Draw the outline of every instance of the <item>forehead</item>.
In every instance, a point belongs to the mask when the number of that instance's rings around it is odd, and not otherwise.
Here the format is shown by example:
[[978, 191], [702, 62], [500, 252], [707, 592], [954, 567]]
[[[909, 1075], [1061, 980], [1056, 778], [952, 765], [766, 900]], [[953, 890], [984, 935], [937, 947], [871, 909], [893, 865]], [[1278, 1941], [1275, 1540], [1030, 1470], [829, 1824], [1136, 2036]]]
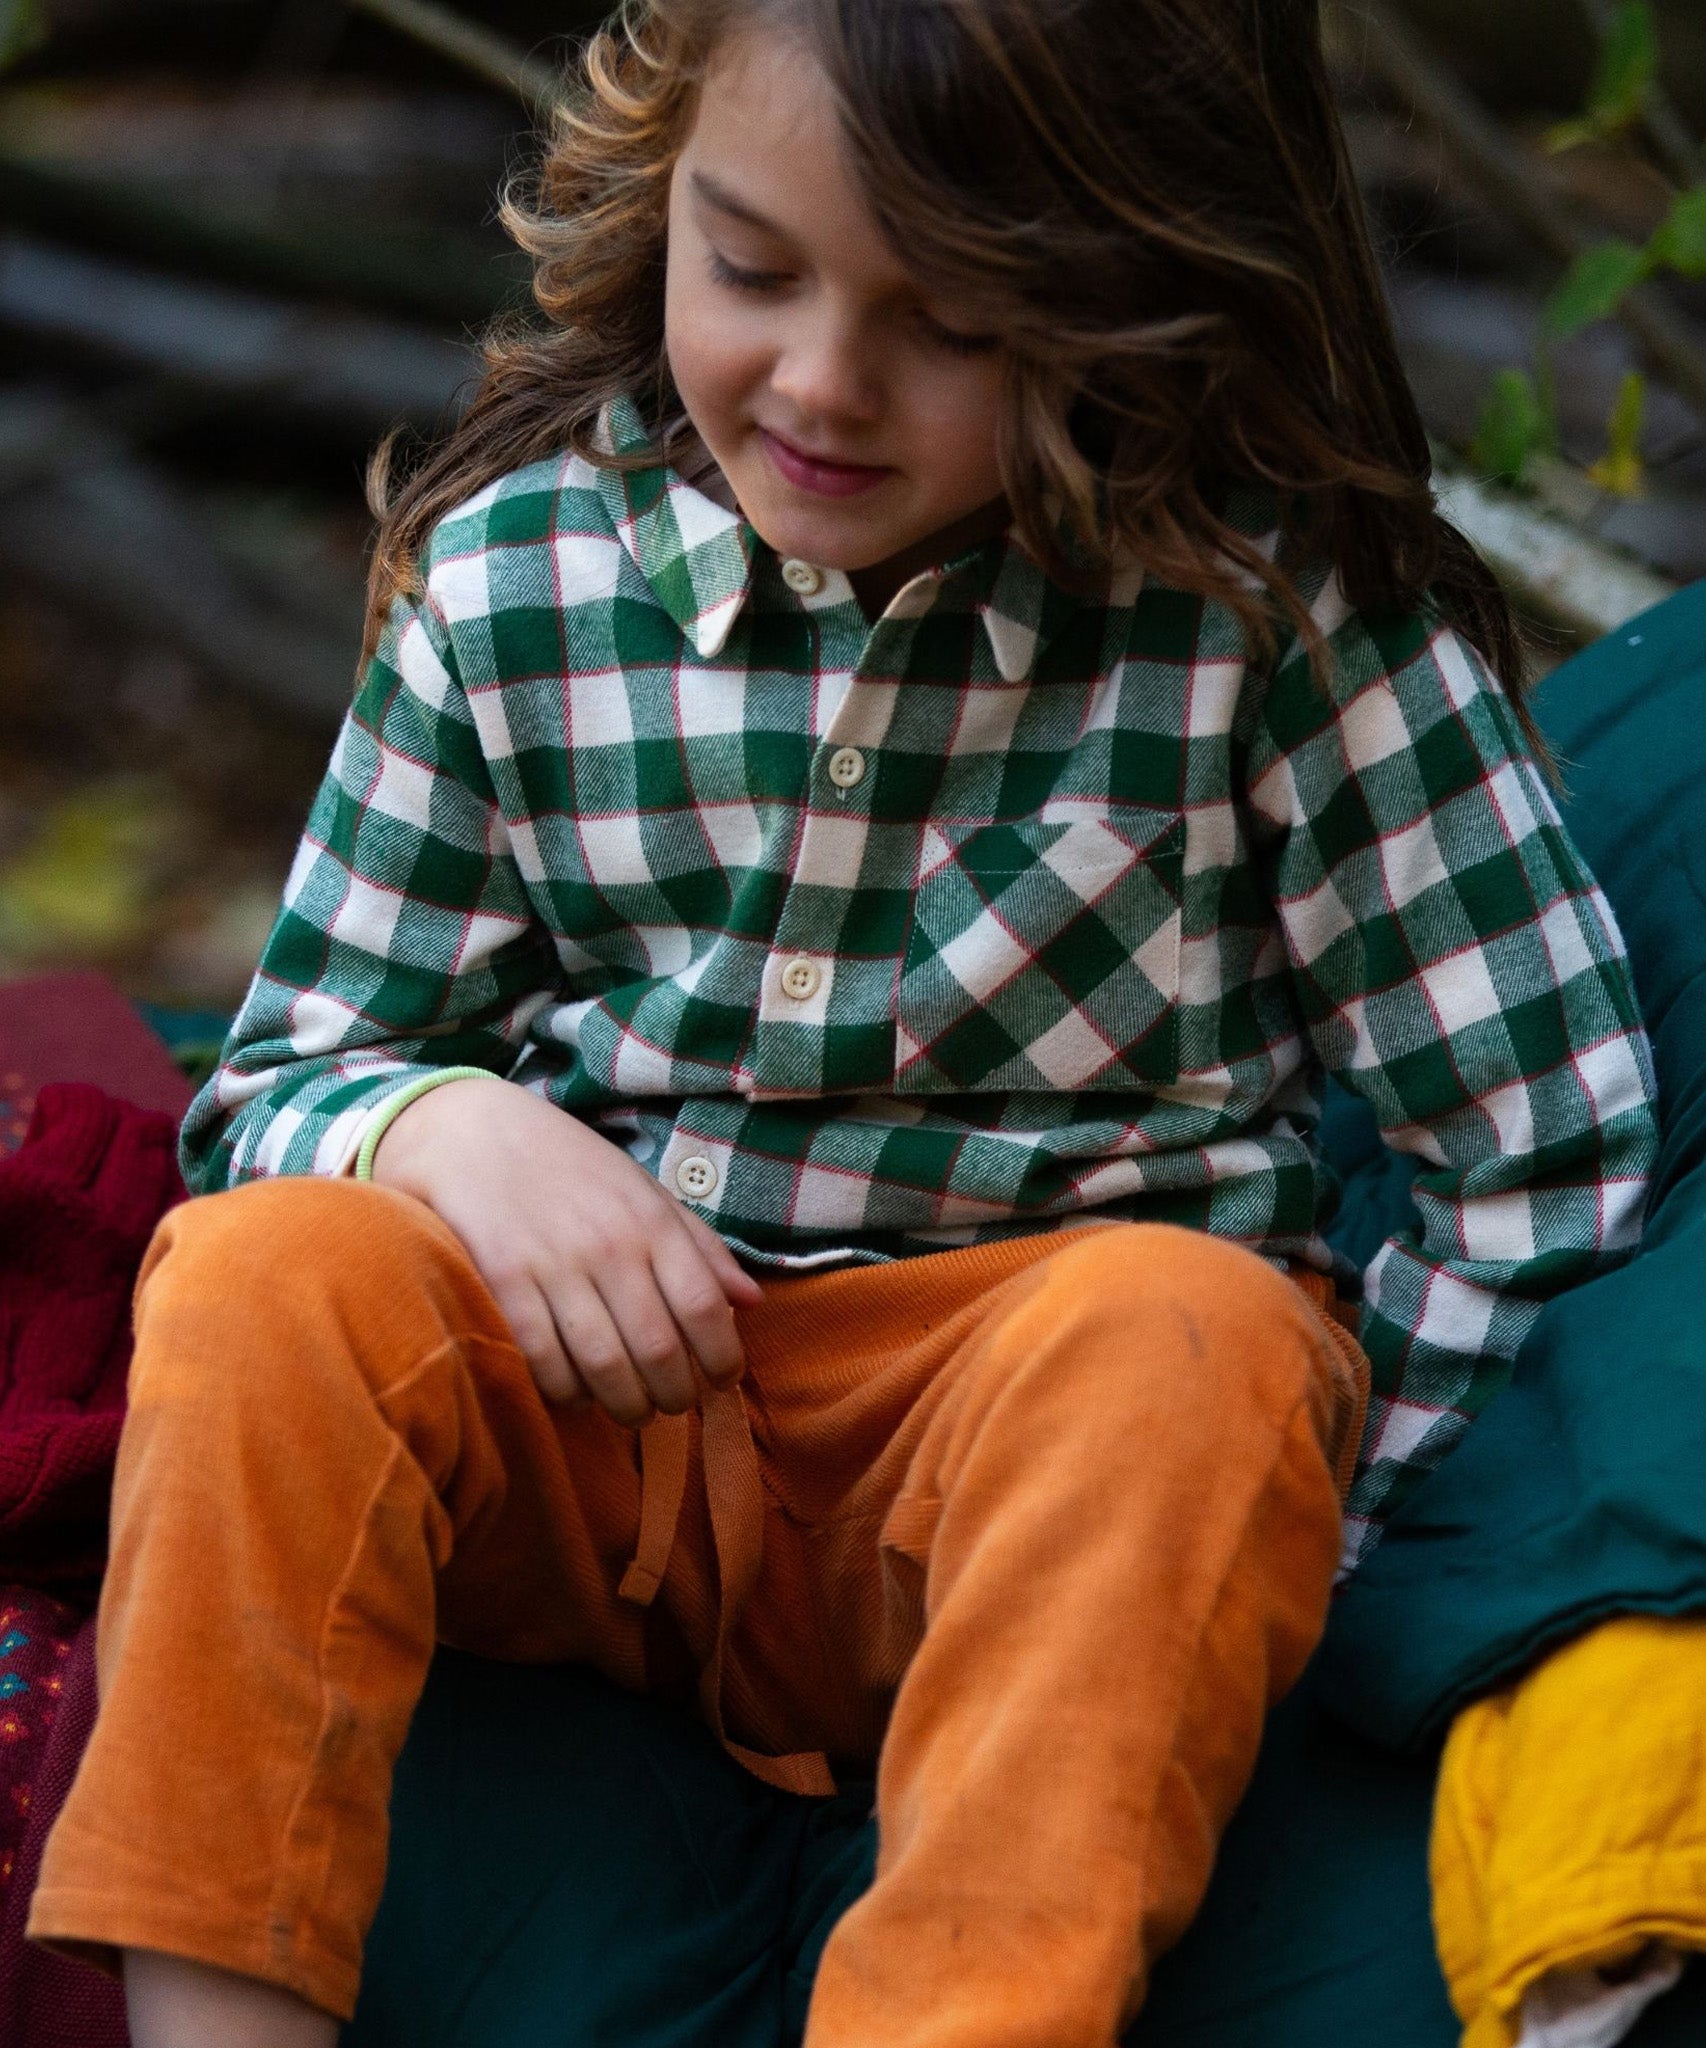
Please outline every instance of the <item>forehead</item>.
[[735, 218], [705, 199], [708, 188], [739, 202], [745, 212], [758, 216], [812, 262], [891, 287], [910, 280], [884, 237], [850, 166], [831, 85], [817, 60], [799, 38], [775, 29], [754, 27], [730, 36], [713, 56], [678, 167], [708, 225]]

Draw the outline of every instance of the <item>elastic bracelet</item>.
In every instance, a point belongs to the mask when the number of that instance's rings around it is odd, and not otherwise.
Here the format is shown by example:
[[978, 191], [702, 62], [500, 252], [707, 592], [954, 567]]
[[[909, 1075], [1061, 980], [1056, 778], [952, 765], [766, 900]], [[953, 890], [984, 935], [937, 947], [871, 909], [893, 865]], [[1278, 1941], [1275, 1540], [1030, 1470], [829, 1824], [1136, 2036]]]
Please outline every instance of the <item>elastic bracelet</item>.
[[354, 1177], [359, 1180], [371, 1180], [373, 1160], [380, 1141], [401, 1112], [422, 1096], [451, 1081], [470, 1079], [496, 1080], [501, 1078], [487, 1069], [464, 1066], [436, 1069], [423, 1075], [398, 1090], [374, 1111], [357, 1153], [354, 1168]]

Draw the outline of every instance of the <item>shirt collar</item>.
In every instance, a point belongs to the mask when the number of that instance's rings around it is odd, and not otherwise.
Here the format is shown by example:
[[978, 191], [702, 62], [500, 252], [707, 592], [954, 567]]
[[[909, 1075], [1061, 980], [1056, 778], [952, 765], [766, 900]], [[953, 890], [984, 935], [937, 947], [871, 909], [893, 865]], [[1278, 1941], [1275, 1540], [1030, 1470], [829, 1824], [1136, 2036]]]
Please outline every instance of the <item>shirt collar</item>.
[[[599, 469], [599, 486], [622, 543], [657, 598], [703, 660], [715, 659], [722, 651], [752, 589], [761, 541], [748, 523], [661, 463], [646, 468]], [[997, 671], [1008, 685], [1029, 679], [1039, 650], [1075, 601], [1058, 588], [1010, 528], [1006, 533], [914, 580], [896, 597], [888, 616], [917, 616], [930, 609], [937, 586], [960, 573], [970, 577]], [[625, 455], [643, 453], [653, 442], [633, 400], [623, 396], [607, 407], [603, 428], [613, 451]], [[1140, 577], [1121, 576], [1134, 587], [1119, 594], [1130, 602]]]
[[[599, 467], [599, 486], [621, 542], [659, 601], [704, 660], [719, 656], [750, 592], [759, 542], [752, 528], [740, 517], [685, 481], [662, 462], [643, 468]], [[622, 396], [605, 409], [604, 434], [615, 453], [626, 456], [645, 452], [653, 440], [632, 400]]]

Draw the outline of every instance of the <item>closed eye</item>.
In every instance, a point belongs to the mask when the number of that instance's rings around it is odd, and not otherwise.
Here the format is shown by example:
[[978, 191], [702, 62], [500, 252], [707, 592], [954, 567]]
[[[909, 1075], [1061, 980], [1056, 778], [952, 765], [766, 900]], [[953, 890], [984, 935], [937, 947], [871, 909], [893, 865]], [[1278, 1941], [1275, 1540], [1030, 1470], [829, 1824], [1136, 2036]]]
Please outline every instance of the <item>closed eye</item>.
[[709, 252], [709, 262], [712, 278], [716, 283], [736, 290], [761, 293], [780, 289], [791, 281], [791, 273], [743, 268], [733, 264], [714, 249]]
[[1000, 336], [987, 333], [969, 333], [949, 327], [929, 314], [921, 311], [919, 315], [919, 323], [928, 339], [935, 345], [955, 354], [974, 356], [992, 353], [1001, 346]]

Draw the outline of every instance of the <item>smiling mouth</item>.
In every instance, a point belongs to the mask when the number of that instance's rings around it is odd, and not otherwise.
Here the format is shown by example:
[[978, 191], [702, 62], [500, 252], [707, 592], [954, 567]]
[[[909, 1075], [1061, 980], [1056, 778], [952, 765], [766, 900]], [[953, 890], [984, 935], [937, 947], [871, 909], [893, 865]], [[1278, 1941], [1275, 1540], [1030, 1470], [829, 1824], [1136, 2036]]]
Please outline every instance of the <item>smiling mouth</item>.
[[771, 461], [784, 480], [802, 490], [825, 497], [850, 497], [870, 489], [895, 473], [892, 467], [840, 462], [809, 454], [770, 430], [759, 427], [759, 436]]

